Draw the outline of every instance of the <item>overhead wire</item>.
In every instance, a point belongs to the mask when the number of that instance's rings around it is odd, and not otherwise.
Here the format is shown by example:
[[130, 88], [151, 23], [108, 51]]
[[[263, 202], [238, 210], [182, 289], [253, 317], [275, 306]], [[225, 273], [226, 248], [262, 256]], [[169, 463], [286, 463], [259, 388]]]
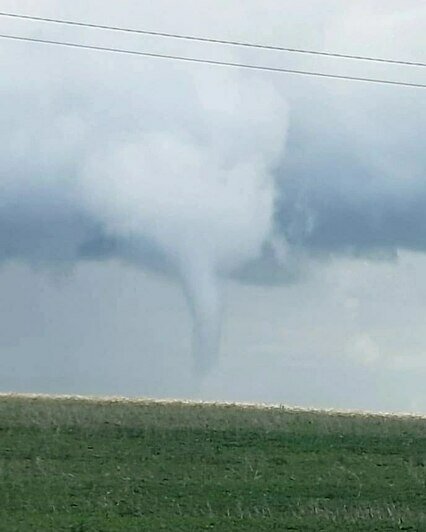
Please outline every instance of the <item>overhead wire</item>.
[[5, 12], [0, 12], [0, 16], [18, 19], [58, 24], [104, 30], [123, 32], [142, 35], [153, 36], [216, 44], [285, 52], [355, 60], [375, 62], [398, 65], [421, 67], [426, 67], [426, 62], [402, 60], [350, 54], [326, 51], [280, 46], [249, 42], [245, 41], [229, 40], [175, 33], [140, 29], [75, 21], [53, 18], [21, 14]]
[[95, 51], [99, 51], [154, 58], [159, 58], [184, 62], [220, 66], [239, 68], [261, 71], [299, 75], [324, 78], [362, 82], [416, 88], [426, 88], [426, 84], [393, 80], [374, 78], [343, 75], [311, 71], [269, 66], [246, 63], [215, 60], [185, 56], [148, 52], [103, 46], [92, 45], [62, 41], [35, 38], [6, 34], [0, 34], [0, 39], [5, 39], [30, 43], [35, 43], [60, 46], [78, 49], [83, 49]]

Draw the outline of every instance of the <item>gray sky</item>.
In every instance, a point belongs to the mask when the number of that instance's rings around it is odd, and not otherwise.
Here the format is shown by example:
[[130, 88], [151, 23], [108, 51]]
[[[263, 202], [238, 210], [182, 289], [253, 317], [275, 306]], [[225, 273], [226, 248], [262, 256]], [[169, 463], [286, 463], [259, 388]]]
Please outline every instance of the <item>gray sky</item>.
[[[257, 73], [1, 41], [0, 46], [1, 89], [0, 156], [0, 386], [1, 390], [90, 393], [280, 402], [307, 406], [426, 411], [426, 340], [423, 321], [426, 300], [425, 119], [424, 90]], [[116, 25], [384, 57], [424, 61], [426, 9], [416, 1], [386, 2], [361, 1], [349, 7], [339, 2], [305, 2], [296, 9], [293, 2], [227, 2], [215, 1], [151, 2], [73, 2], [60, 7], [56, 1], [3, 1], [1, 10]], [[240, 61], [425, 83], [424, 69], [201, 45], [0, 19], [2, 33]], [[213, 359], [203, 379], [192, 372], [192, 327], [196, 326], [195, 350]]]

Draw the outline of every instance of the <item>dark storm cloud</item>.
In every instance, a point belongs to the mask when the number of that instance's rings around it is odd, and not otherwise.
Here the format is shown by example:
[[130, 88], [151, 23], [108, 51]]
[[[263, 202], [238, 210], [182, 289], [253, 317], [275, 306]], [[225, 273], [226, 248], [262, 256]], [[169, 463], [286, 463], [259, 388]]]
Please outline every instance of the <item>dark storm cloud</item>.
[[390, 189], [374, 190], [363, 198], [354, 198], [339, 191], [315, 185], [304, 191], [300, 200], [301, 191], [297, 187], [281, 201], [277, 215], [277, 223], [287, 237], [290, 244], [306, 248], [314, 253], [347, 253], [355, 255], [392, 256], [399, 249], [426, 251], [426, 187], [420, 183], [417, 188], [402, 191]]
[[48, 265], [57, 265], [77, 261], [81, 253], [80, 249], [84, 242], [96, 236], [99, 231], [98, 225], [75, 206], [67, 202], [62, 198], [47, 197], [45, 198], [25, 197], [20, 196], [0, 208], [0, 260], [21, 260], [36, 265], [50, 264]]
[[[340, 135], [330, 133], [330, 126], [319, 143], [317, 137], [320, 132], [320, 127], [313, 131], [290, 131], [287, 157], [279, 171], [282, 178], [277, 199], [275, 221], [278, 233], [284, 236], [291, 247], [305, 250], [311, 254], [328, 255], [345, 254], [375, 258], [393, 258], [399, 249], [426, 251], [426, 158], [423, 138], [411, 135], [399, 140], [396, 130], [396, 147], [387, 151], [378, 140], [369, 142], [368, 132], [361, 150], [349, 135], [341, 130]], [[377, 164], [374, 159], [375, 155], [387, 164]], [[418, 130], [422, 126], [419, 119]]]
[[0, 262], [19, 261], [38, 267], [57, 268], [67, 268], [81, 261], [105, 261], [111, 259], [121, 259], [157, 273], [171, 275], [173, 272], [170, 264], [160, 249], [147, 239], [122, 239], [109, 236], [105, 230], [101, 222], [60, 194], [55, 195], [52, 189], [46, 197], [22, 195], [0, 208]]

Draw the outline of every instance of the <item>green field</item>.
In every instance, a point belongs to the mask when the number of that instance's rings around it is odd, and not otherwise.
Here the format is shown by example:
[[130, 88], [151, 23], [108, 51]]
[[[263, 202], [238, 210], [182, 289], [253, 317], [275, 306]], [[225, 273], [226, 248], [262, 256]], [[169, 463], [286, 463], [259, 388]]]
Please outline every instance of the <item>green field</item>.
[[250, 407], [61, 399], [0, 397], [0, 529], [6, 531], [128, 531], [269, 530], [328, 531], [407, 530], [426, 531], [426, 419], [299, 412], [278, 408], [265, 409]]

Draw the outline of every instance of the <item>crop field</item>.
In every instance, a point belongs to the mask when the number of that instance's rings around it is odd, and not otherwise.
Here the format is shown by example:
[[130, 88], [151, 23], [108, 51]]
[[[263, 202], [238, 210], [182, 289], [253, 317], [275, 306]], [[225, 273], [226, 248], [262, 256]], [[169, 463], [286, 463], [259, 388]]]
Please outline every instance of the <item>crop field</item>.
[[1, 396], [0, 404], [0, 529], [6, 531], [199, 531], [204, 530], [239, 531], [288, 530], [309, 531], [426, 530], [426, 420], [419, 418], [295, 411], [282, 408], [261, 408], [230, 405], [214, 405], [137, 401], [96, 400]]

